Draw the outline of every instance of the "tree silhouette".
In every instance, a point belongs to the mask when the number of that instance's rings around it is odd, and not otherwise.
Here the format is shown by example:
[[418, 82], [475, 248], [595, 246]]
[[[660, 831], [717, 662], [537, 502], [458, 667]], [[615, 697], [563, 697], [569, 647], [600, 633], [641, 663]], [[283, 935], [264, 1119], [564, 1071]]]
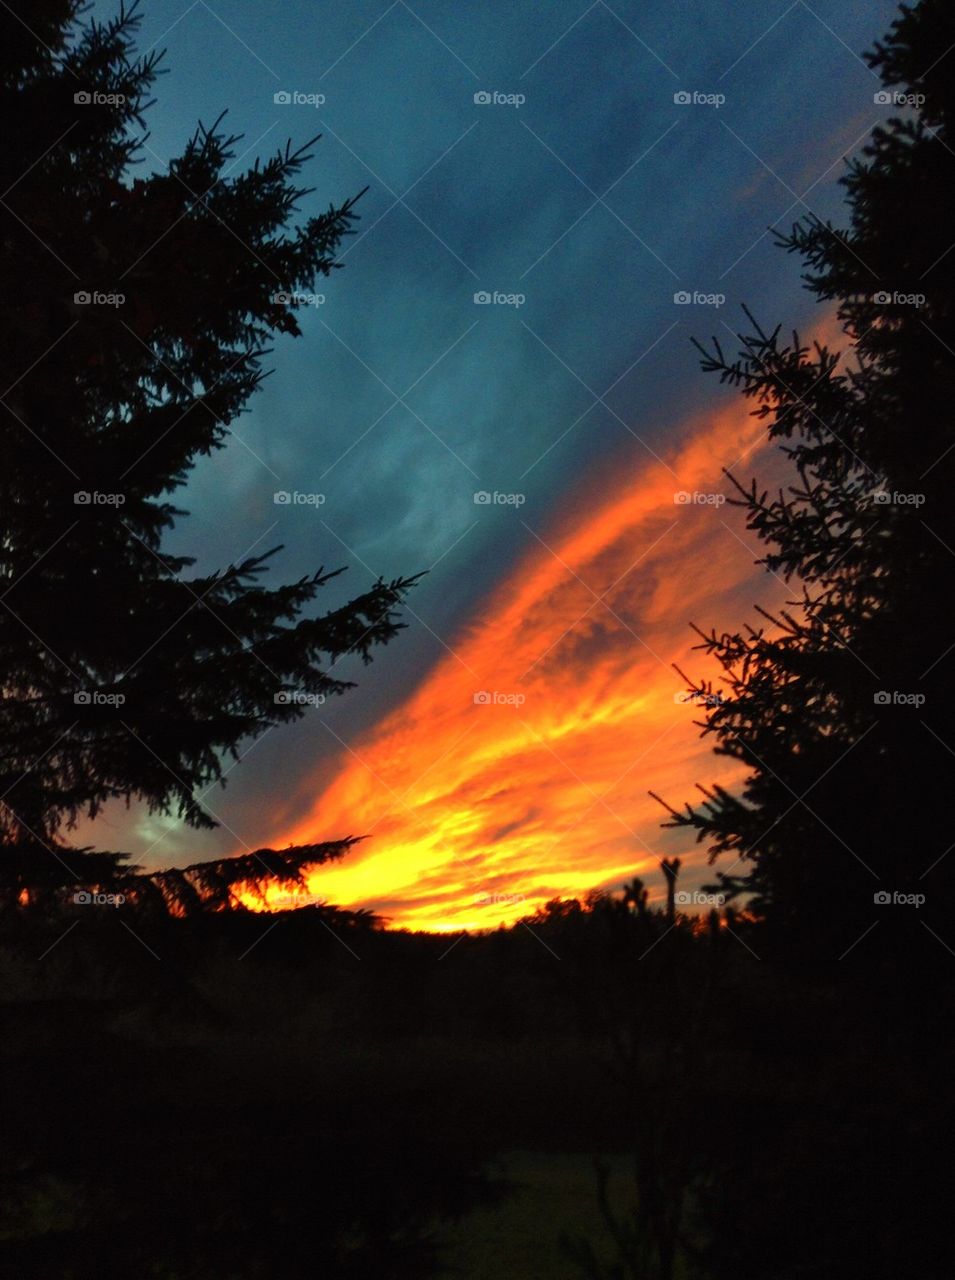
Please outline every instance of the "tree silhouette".
[[[278, 887], [288, 891], [307, 889], [307, 872], [320, 865], [343, 858], [362, 837], [347, 837], [337, 840], [276, 850], [263, 848], [228, 857], [154, 871], [123, 864], [126, 855], [84, 848], [58, 848], [55, 857], [38, 862], [35, 849], [13, 846], [7, 851], [4, 881], [0, 885], [0, 910], [31, 906], [68, 906], [70, 902], [88, 904], [90, 892], [106, 886], [121, 904], [142, 915], [183, 917], [236, 908], [243, 895], [266, 905], [266, 890]], [[74, 893], [71, 885], [86, 884], [91, 888]]]
[[0, 428], [4, 466], [0, 476], [0, 655], [4, 674], [0, 719], [0, 839], [6, 885], [103, 877], [122, 856], [74, 850], [66, 860], [57, 834], [113, 798], [140, 798], [153, 810], [175, 810], [192, 826], [216, 826], [195, 792], [223, 778], [223, 763], [246, 737], [303, 715], [305, 696], [340, 694], [352, 685], [333, 671], [345, 655], [369, 656], [400, 629], [395, 610], [413, 578], [378, 583], [321, 617], [308, 609], [333, 574], [324, 570], [270, 589], [260, 583], [272, 549], [213, 573], [195, 573], [193, 557], [165, 553], [161, 541], [181, 513], [168, 500], [198, 459], [229, 442], [231, 424], [259, 386], [272, 334], [299, 335], [295, 298], [336, 266], [335, 253], [355, 217], [351, 198], [319, 216], [298, 220], [297, 203], [310, 192], [294, 183], [309, 151], [290, 147], [243, 172], [231, 173], [235, 138], [201, 126], [166, 171], [132, 178], [129, 167], [144, 157], [143, 116], [160, 57], [134, 58], [136, 13], [123, 9], [113, 21], [79, 23], [79, 0], [0, 6], [0, 190], [0, 272], [5, 302], [0, 318]]
[[678, 857], [660, 859], [660, 867], [665, 877], [667, 892], [667, 906], [666, 910], [668, 922], [672, 924], [675, 920], [675, 898], [676, 884], [682, 860]]
[[948, 604], [955, 593], [955, 452], [952, 448], [951, 407], [955, 393], [955, 256], [950, 253], [955, 200], [952, 177], [955, 13], [938, 0], [927, 0], [902, 14], [867, 59], [885, 87], [875, 100], [888, 115], [843, 178], [851, 218], [845, 230], [808, 216], [778, 242], [807, 263], [806, 286], [821, 300], [832, 304], [853, 345], [850, 358], [752, 323], [735, 360], [715, 341], [703, 354], [703, 367], [747, 396], [792, 465], [793, 482], [775, 494], [731, 476], [750, 529], [767, 549], [761, 563], [800, 592], [787, 609], [734, 633], [700, 632], [702, 649], [720, 661], [725, 689], [718, 698], [707, 681], [696, 685], [716, 752], [746, 764], [749, 774], [741, 794], [705, 788], [703, 803], [672, 813], [670, 825], [687, 826], [710, 844], [710, 857], [733, 856], [717, 878], [728, 895], [753, 894], [756, 910], [832, 959], [879, 916], [877, 893], [921, 892], [943, 920], [955, 863], [944, 856], [951, 843], [948, 792], [952, 752], [947, 711], [952, 706], [955, 640]]
[[635, 877], [623, 886], [623, 894], [622, 901], [627, 910], [631, 909], [641, 916], [647, 913], [649, 892], [640, 877]]

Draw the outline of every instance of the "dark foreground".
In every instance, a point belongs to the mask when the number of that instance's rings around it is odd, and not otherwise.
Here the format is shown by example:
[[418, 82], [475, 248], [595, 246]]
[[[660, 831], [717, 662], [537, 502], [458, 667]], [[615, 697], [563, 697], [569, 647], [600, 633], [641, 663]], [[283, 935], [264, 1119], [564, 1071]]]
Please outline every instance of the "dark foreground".
[[805, 1280], [952, 1275], [948, 1215], [952, 1125], [951, 969], [944, 951], [870, 952], [815, 969], [766, 957], [757, 925], [707, 931], [606, 903], [591, 911], [566, 906], [508, 932], [461, 938], [383, 932], [359, 920], [313, 909], [267, 918], [244, 914], [152, 923], [106, 908], [47, 922], [8, 917], [0, 950], [2, 1095], [0, 1277], [70, 1280], [113, 1276], [184, 1280], [316, 1277], [485, 1277]]

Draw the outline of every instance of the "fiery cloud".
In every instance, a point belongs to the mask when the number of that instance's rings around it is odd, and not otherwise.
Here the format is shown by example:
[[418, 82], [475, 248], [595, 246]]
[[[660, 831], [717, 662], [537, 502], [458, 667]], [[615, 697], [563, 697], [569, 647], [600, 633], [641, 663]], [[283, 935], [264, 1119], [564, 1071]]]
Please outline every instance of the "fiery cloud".
[[531, 547], [469, 631], [448, 640], [450, 652], [408, 700], [366, 737], [343, 746], [341, 772], [285, 840], [303, 844], [319, 834], [365, 833], [371, 837], [338, 866], [317, 869], [309, 882], [312, 893], [342, 905], [373, 907], [403, 926], [436, 929], [488, 927], [515, 919], [552, 896], [575, 894], [649, 871], [656, 887], [656, 860], [662, 853], [693, 852], [685, 834], [660, 831], [661, 809], [646, 793], [649, 786], [678, 802], [690, 796], [695, 781], [734, 783], [736, 766], [711, 755], [671, 663], [703, 673], [688, 624], [735, 626], [754, 601], [775, 603], [786, 590], [752, 565], [758, 551], [737, 510], [720, 502], [727, 489], [720, 469], [744, 457], [747, 474], [765, 432], [739, 401], [683, 432], [684, 444], [662, 463], [643, 456], [594, 479], [576, 507], [587, 513], [570, 528], [539, 529], [521, 512]]
[[[767, 478], [780, 467], [779, 453], [765, 447], [765, 427], [740, 399], [684, 425], [671, 456], [654, 458], [634, 451], [588, 478], [563, 526], [540, 528], [519, 508], [513, 516], [529, 547], [489, 600], [477, 604], [474, 624], [457, 637], [445, 637], [449, 651], [407, 701], [363, 738], [342, 745], [340, 772], [303, 819], [274, 843], [302, 844], [352, 833], [370, 836], [339, 865], [316, 868], [309, 881], [310, 894], [347, 907], [367, 906], [388, 916], [394, 925], [439, 930], [491, 927], [513, 921], [554, 896], [574, 895], [645, 874], [657, 896], [663, 893], [656, 860], [678, 852], [686, 862], [683, 883], [692, 886], [706, 878], [705, 855], [685, 832], [661, 831], [662, 809], [646, 794], [650, 788], [678, 804], [693, 796], [695, 782], [733, 784], [741, 780], [740, 766], [713, 755], [673, 663], [695, 677], [719, 678], [697, 651], [689, 624], [735, 630], [757, 602], [771, 609], [790, 597], [789, 589], [753, 564], [761, 551], [738, 510], [721, 501], [731, 489], [721, 470]], [[847, 344], [834, 316], [828, 316], [810, 337], [837, 349]], [[289, 903], [277, 889], [251, 905], [275, 907]]]

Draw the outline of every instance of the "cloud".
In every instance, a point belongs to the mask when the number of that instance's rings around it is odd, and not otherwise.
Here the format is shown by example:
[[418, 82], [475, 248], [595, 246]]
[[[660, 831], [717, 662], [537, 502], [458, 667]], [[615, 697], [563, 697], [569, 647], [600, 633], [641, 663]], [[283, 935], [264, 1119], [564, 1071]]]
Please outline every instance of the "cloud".
[[[117, 804], [87, 836], [162, 865], [267, 844], [280, 832], [375, 830], [369, 843], [321, 887], [331, 897], [410, 903], [407, 867], [450, 879], [438, 834], [416, 843], [394, 797], [473, 720], [470, 736], [425, 778], [446, 790], [422, 805], [416, 792], [405, 799], [424, 832], [458, 799], [475, 805], [475, 832], [456, 836], [457, 857], [499, 858], [512, 872], [553, 839], [563, 794], [532, 731], [559, 754], [584, 750], [580, 775], [599, 791], [598, 761], [625, 768], [625, 742], [647, 743], [666, 664], [689, 643], [688, 619], [738, 621], [768, 587], [713, 510], [673, 510], [671, 488], [693, 488], [691, 427], [702, 437], [717, 421], [691, 415], [716, 388], [698, 376], [689, 333], [723, 332], [745, 297], [763, 320], [803, 321], [808, 301], [794, 292], [797, 264], [772, 250], [765, 226], [780, 219], [794, 195], [772, 176], [741, 206], [736, 194], [767, 168], [801, 192], [840, 152], [838, 127], [871, 103], [871, 77], [848, 50], [863, 47], [878, 27], [870, 12], [841, 20], [837, 36], [800, 11], [770, 29], [757, 9], [731, 24], [651, 3], [630, 34], [608, 10], [534, 12], [510, 5], [439, 4], [428, 21], [437, 38], [400, 7], [373, 25], [350, 6], [300, 14], [297, 39], [258, 18], [231, 34], [199, 7], [174, 28], [146, 13], [143, 41], [170, 42], [170, 73], [151, 118], [155, 155], [173, 155], [199, 115], [210, 121], [228, 104], [252, 154], [321, 129], [302, 216], [369, 184], [357, 235], [344, 251], [345, 270], [321, 285], [328, 301], [303, 313], [304, 339], [277, 342], [275, 368], [224, 452], [200, 463], [178, 500], [195, 514], [177, 526], [165, 550], [198, 556], [205, 571], [280, 542], [272, 582], [348, 563], [320, 604], [330, 609], [373, 579], [435, 566], [411, 596], [410, 628], [365, 671], [354, 694], [255, 743], [227, 791], [207, 799], [225, 825], [211, 833], [154, 825]], [[621, 825], [597, 832], [603, 803], [552, 854], [565, 870], [535, 877], [535, 893], [650, 856]], [[683, 707], [659, 752], [686, 752], [674, 797], [714, 769]], [[508, 714], [525, 754], [505, 758], [499, 772], [528, 771], [516, 791], [471, 749], [503, 749]], [[524, 680], [523, 730], [514, 707], [466, 704], [476, 687], [508, 688], [537, 659]], [[327, 93], [322, 112], [275, 110], [273, 68], [284, 86]], [[726, 108], [689, 110], [673, 104], [674, 88], [727, 89]], [[838, 210], [837, 164], [806, 198], [823, 218]], [[476, 88], [526, 91], [521, 111], [474, 105]], [[522, 510], [474, 506], [474, 490], [522, 490]], [[674, 306], [676, 289], [726, 292], [721, 310]], [[275, 489], [322, 491], [323, 508], [275, 508]], [[641, 811], [626, 819], [653, 848], [675, 839]], [[476, 289], [527, 293], [522, 308], [474, 305]], [[602, 606], [535, 538], [536, 533], [599, 594], [625, 573]], [[656, 749], [619, 785], [642, 797]], [[394, 866], [380, 887], [360, 868], [389, 850]], [[488, 790], [454, 787], [455, 752]], [[630, 430], [671, 463], [678, 479], [636, 449]], [[558, 741], [542, 705], [552, 694], [565, 720]], [[564, 771], [577, 814], [594, 798]], [[348, 748], [370, 762], [384, 783], [366, 780]], [[610, 454], [610, 464], [583, 489], [579, 477]], [[547, 803], [527, 802], [538, 778]], [[654, 548], [670, 513], [680, 521]], [[713, 532], [693, 542], [694, 519]], [[807, 127], [792, 133], [793, 103]]]
[[[670, 663], [701, 671], [700, 655], [693, 655], [689, 620], [732, 624], [756, 595], [763, 602], [781, 592], [753, 573], [754, 548], [732, 509], [718, 504], [720, 468], [760, 442], [764, 431], [740, 401], [691, 426], [667, 467], [631, 459], [609, 487], [606, 472], [591, 479], [581, 505], [590, 511], [571, 528], [535, 530], [531, 549], [479, 609], [417, 691], [369, 733], [342, 747], [340, 771], [303, 820], [284, 832], [278, 844], [352, 832], [372, 837], [339, 866], [315, 871], [310, 890], [344, 905], [366, 905], [388, 912], [396, 924], [434, 928], [485, 926], [516, 918], [555, 893], [571, 894], [637, 874], [673, 848], [674, 834], [660, 832], [661, 809], [646, 794], [651, 785], [679, 803], [698, 779], [733, 783], [739, 767], [715, 760], [701, 741], [691, 708], [674, 700], [683, 686]], [[691, 502], [674, 501], [681, 491], [694, 496]]]
[[[315, 870], [310, 891], [344, 905], [366, 905], [389, 914], [395, 924], [436, 929], [488, 926], [518, 918], [557, 893], [567, 896], [655, 870], [658, 856], [678, 850], [687, 860], [690, 880], [703, 879], [705, 858], [686, 833], [660, 830], [661, 809], [646, 793], [651, 787], [678, 805], [692, 795], [696, 780], [733, 786], [743, 777], [740, 765], [712, 755], [672, 663], [692, 674], [719, 677], [694, 650], [690, 621], [722, 630], [738, 626], [756, 602], [773, 609], [793, 592], [753, 564], [761, 551], [738, 509], [725, 505], [724, 465], [771, 476], [780, 471], [781, 455], [765, 445], [765, 425], [751, 417], [748, 403], [737, 397], [717, 412], [694, 418], [676, 434], [683, 442], [659, 465], [625, 455], [595, 471], [576, 495], [576, 515], [554, 528], [532, 529], [531, 548], [485, 600], [417, 690], [370, 732], [342, 746], [340, 771], [303, 818], [277, 844], [361, 833], [372, 837], [338, 866]], [[839, 329], [830, 317], [811, 336], [836, 343]]]

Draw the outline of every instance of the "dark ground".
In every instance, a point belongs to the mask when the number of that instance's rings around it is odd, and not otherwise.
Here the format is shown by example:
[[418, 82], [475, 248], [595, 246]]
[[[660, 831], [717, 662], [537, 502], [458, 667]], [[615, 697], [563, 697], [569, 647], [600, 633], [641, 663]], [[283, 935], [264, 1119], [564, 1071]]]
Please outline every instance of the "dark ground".
[[[246, 915], [149, 922], [109, 909], [42, 923], [11, 917], [0, 956], [3, 1156], [0, 1276], [72, 1280], [111, 1275], [190, 1280], [299, 1276], [358, 1277], [700, 1277], [769, 1280], [952, 1275], [947, 1216], [952, 1121], [949, 975], [936, 956], [904, 973], [877, 955], [811, 974], [761, 959], [758, 927], [739, 924], [715, 934], [606, 905], [596, 911], [553, 911], [529, 927], [464, 938], [384, 932], [313, 908], [270, 919]], [[595, 1157], [611, 1169], [608, 1222], [598, 1207]]]

